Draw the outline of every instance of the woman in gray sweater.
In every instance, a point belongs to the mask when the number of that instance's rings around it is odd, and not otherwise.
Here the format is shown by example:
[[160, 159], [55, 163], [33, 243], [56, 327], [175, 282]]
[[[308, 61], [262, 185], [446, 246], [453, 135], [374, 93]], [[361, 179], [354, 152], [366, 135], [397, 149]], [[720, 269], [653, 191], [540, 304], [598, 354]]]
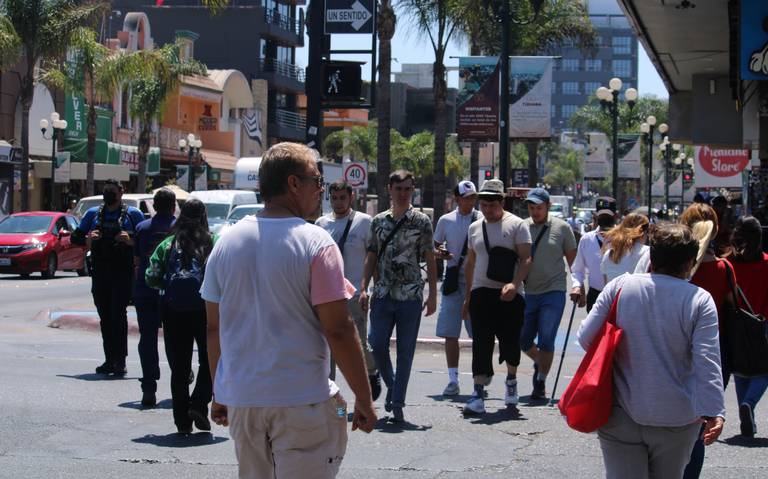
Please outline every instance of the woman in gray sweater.
[[665, 224], [652, 229], [650, 240], [651, 273], [622, 275], [606, 285], [589, 315], [579, 328], [578, 341], [587, 350], [606, 319], [615, 296], [621, 292], [617, 307], [617, 325], [624, 330], [624, 336], [614, 356], [614, 405], [610, 420], [598, 432], [608, 478], [668, 478], [681, 477], [703, 423], [705, 444], [710, 444], [720, 435], [724, 420], [724, 399], [719, 351], [717, 310], [709, 293], [685, 280], [695, 262], [698, 246], [687, 225]]

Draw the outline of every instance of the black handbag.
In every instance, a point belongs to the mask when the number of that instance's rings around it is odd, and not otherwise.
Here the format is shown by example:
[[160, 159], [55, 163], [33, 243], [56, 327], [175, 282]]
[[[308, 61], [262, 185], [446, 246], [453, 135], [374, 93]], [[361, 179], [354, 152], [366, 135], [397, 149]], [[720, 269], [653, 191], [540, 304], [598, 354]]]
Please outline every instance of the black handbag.
[[728, 282], [734, 298], [735, 304], [725, 310], [720, 333], [723, 362], [733, 374], [744, 377], [750, 377], [768, 374], [768, 340], [765, 317], [755, 313], [740, 287], [733, 282], [733, 274], [730, 266], [726, 263]]
[[486, 221], [483, 221], [482, 225], [485, 247], [488, 254], [488, 266], [486, 272], [487, 278], [491, 280], [506, 283], [510, 283], [513, 281], [518, 258], [516, 251], [505, 247], [497, 246], [491, 248], [489, 243], [486, 225]]
[[[469, 235], [467, 234], [457, 265], [446, 268], [442, 285], [442, 291], [443, 295], [449, 295], [459, 290], [459, 276], [468, 248], [468, 243]], [[476, 213], [473, 212], [471, 220], [472, 224], [476, 219]]]

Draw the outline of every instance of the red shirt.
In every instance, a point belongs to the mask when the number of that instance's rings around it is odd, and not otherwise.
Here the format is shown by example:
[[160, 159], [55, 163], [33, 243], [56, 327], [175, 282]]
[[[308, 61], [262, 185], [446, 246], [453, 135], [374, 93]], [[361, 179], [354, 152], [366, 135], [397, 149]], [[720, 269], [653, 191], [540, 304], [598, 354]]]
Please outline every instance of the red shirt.
[[726, 297], [730, 292], [730, 288], [727, 277], [727, 272], [726, 263], [730, 264], [726, 259], [717, 259], [716, 261], [702, 262], [699, 266], [696, 272], [689, 282], [700, 287], [710, 293], [716, 305], [718, 312], [718, 316], [722, 319], [722, 308]]
[[762, 260], [751, 262], [732, 262], [737, 278], [738, 283], [756, 314], [761, 314], [768, 317], [768, 287], [766, 287], [766, 281], [768, 281], [768, 254], [763, 253]]

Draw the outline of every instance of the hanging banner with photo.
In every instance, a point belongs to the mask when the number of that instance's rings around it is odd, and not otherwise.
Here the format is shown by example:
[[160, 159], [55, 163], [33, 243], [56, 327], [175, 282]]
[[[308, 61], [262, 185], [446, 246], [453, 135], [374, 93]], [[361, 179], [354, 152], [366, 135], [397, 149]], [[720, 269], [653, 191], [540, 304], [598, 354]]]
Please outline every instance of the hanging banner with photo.
[[[207, 165], [203, 165], [195, 168], [196, 172], [195, 171], [194, 189], [196, 191], [203, 191], [208, 189], [208, 169]], [[176, 165], [176, 185], [185, 190], [188, 188], [188, 165]]]
[[460, 88], [457, 96], [456, 119], [456, 129], [459, 141], [476, 141], [480, 142], [497, 141], [499, 132], [499, 63], [497, 57], [459, 57], [459, 74]]
[[56, 165], [54, 171], [54, 179], [55, 183], [69, 183], [71, 178], [71, 161], [70, 163], [71, 156], [70, 152], [64, 151], [60, 151], [55, 154]]
[[743, 184], [742, 173], [750, 163], [750, 151], [739, 149], [717, 149], [706, 146], [696, 146], [694, 156], [694, 179], [696, 188], [741, 188]]
[[610, 164], [608, 160], [608, 141], [607, 136], [603, 133], [594, 132], [588, 133], [589, 143], [584, 162], [584, 177], [587, 179], [599, 179], [608, 178], [610, 171]]
[[618, 152], [619, 162], [618, 166], [619, 174], [619, 178], [639, 179], [641, 170], [641, 143], [639, 135], [619, 135], [618, 140]]
[[510, 57], [509, 111], [509, 136], [514, 139], [547, 138], [551, 136], [550, 120], [551, 112], [552, 73], [553, 58], [549, 57]]

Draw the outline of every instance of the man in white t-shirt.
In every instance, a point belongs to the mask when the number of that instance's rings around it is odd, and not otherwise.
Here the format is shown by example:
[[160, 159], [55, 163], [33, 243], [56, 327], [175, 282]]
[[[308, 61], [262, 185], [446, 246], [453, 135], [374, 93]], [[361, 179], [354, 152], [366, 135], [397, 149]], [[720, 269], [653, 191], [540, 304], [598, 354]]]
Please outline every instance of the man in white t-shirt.
[[[468, 236], [469, 226], [482, 216], [475, 208], [477, 197], [477, 191], [472, 181], [460, 181], [453, 190], [457, 208], [439, 218], [433, 237], [436, 248], [435, 256], [448, 262], [442, 288], [442, 298], [436, 328], [436, 335], [445, 339], [445, 351], [449, 377], [449, 381], [443, 392], [443, 396], [454, 396], [460, 394], [458, 371], [460, 353], [459, 338], [461, 334], [462, 318], [461, 312], [465, 294], [465, 280], [464, 275], [468, 245]], [[463, 321], [467, 333], [471, 338], [472, 332], [469, 319]]]
[[201, 295], [206, 300], [208, 328], [208, 352], [215, 393], [210, 416], [219, 425], [229, 425], [238, 460], [240, 477], [306, 478], [308, 470], [317, 478], [335, 478], [345, 453], [347, 440], [347, 406], [334, 382], [328, 379], [331, 352], [356, 397], [352, 428], [370, 432], [376, 420], [358, 334], [348, 312], [347, 303], [355, 290], [344, 277], [343, 261], [337, 245], [326, 231], [303, 220], [314, 212], [323, 188], [323, 179], [318, 170], [313, 152], [302, 144], [280, 143], [267, 150], [260, 167], [261, 192], [266, 208], [256, 217], [247, 217], [236, 224], [216, 244], [208, 260]]
[[[371, 233], [371, 216], [353, 209], [354, 192], [350, 185], [343, 181], [339, 181], [329, 185], [329, 194], [332, 212], [319, 218], [315, 224], [329, 232], [341, 251], [344, 261], [344, 271], [346, 279], [353, 285], [358, 285], [362, 283], [364, 264]], [[381, 379], [376, 366], [372, 351], [367, 339], [367, 315], [360, 306], [358, 293], [353, 298], [348, 301], [349, 312], [356, 326], [365, 355], [365, 360], [374, 401], [378, 398], [381, 392]], [[331, 378], [335, 379], [335, 365], [331, 365]]]
[[516, 374], [521, 355], [520, 334], [524, 319], [525, 301], [523, 295], [523, 282], [527, 275], [531, 264], [531, 237], [528, 227], [522, 219], [503, 209], [504, 185], [500, 180], [486, 180], [479, 193], [480, 208], [485, 218], [475, 221], [470, 227], [466, 272], [466, 293], [462, 315], [471, 319], [473, 335], [473, 352], [472, 365], [474, 384], [474, 392], [464, 409], [465, 415], [484, 414], [484, 388], [494, 374], [492, 358], [495, 338], [499, 343], [499, 362], [505, 362], [507, 369], [505, 385], [505, 405], [514, 406], [518, 403], [517, 380]]

